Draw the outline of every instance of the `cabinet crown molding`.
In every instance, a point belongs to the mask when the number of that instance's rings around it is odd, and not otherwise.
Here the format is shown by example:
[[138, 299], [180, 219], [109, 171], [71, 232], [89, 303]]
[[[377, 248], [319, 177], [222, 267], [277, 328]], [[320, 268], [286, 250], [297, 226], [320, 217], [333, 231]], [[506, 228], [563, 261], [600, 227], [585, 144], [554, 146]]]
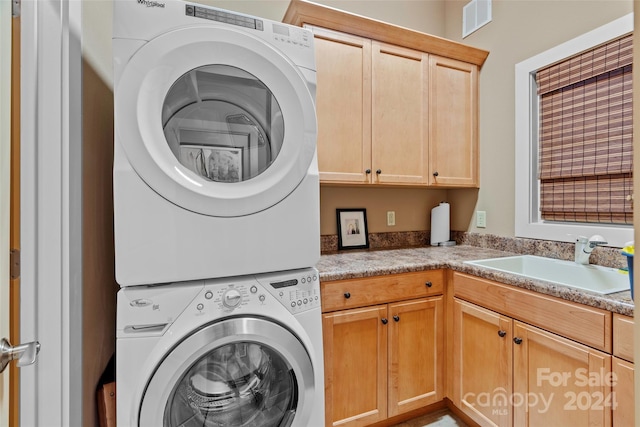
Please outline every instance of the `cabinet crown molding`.
[[284, 23], [300, 26], [307, 24], [343, 32], [433, 54], [470, 63], [481, 67], [490, 52], [442, 38], [381, 21], [304, 0], [292, 0], [283, 18]]

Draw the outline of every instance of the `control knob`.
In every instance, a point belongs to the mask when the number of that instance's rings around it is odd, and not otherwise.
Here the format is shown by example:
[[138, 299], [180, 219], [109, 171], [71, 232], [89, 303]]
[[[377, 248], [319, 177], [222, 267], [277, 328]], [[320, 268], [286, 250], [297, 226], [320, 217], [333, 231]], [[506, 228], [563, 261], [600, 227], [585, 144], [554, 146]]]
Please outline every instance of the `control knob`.
[[230, 289], [224, 293], [223, 300], [223, 305], [229, 308], [233, 308], [237, 307], [240, 303], [242, 299], [242, 295], [241, 294], [238, 290], [234, 289]]

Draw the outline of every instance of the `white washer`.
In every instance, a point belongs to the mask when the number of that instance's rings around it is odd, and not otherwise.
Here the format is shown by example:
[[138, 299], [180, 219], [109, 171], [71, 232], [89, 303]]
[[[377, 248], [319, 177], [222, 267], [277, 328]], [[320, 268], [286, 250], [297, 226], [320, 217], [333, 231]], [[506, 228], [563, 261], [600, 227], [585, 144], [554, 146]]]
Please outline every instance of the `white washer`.
[[114, 202], [116, 279], [121, 286], [164, 283], [296, 269], [315, 265], [320, 256], [319, 187], [316, 153], [315, 64], [312, 33], [302, 28], [177, 0], [115, 0], [113, 34], [115, 118], [114, 179]]
[[158, 426], [297, 427], [324, 426], [324, 382], [319, 280], [317, 270], [310, 268], [284, 273], [190, 282], [177, 285], [144, 286], [123, 288], [118, 294], [117, 337], [117, 425], [122, 426]]

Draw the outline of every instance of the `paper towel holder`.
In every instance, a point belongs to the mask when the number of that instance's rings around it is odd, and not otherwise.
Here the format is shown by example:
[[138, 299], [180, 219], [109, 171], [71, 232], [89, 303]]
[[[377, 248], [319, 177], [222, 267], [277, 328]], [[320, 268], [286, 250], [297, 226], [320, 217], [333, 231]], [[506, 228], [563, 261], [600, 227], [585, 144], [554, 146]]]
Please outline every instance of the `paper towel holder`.
[[430, 242], [431, 246], [453, 246], [457, 243], [453, 240], [450, 240], [450, 207], [449, 203], [443, 201], [431, 210], [431, 235]]

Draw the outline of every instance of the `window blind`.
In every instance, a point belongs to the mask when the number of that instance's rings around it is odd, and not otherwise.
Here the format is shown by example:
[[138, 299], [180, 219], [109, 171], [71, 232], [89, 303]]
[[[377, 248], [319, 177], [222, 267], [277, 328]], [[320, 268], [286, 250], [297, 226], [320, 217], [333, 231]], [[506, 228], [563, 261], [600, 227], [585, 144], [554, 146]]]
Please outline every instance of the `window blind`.
[[632, 201], [627, 199], [632, 192], [632, 36], [629, 35], [570, 58], [535, 73], [540, 103], [539, 146], [540, 209], [543, 220], [562, 221], [632, 224]]

